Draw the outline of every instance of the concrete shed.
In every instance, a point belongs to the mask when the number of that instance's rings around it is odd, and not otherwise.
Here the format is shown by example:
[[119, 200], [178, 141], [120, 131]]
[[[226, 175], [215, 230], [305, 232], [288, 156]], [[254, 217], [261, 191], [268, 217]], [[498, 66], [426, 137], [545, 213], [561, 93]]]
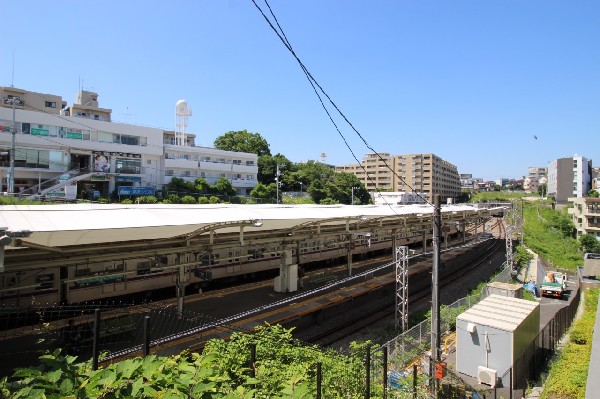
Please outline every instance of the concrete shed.
[[477, 378], [480, 383], [496, 386], [499, 382], [503, 386], [509, 386], [509, 371], [512, 365], [520, 358], [533, 343], [539, 332], [540, 318], [540, 303], [509, 297], [492, 294], [457, 317], [457, 342], [456, 367], [458, 372]]

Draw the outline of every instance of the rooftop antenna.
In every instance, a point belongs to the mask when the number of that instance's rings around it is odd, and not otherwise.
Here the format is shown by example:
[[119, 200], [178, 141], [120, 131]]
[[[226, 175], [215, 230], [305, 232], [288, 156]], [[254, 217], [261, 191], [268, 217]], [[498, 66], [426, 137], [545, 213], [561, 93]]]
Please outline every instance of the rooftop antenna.
[[325, 163], [327, 156], [327, 154], [323, 152], [321, 153], [320, 154], [320, 161], [321, 163]]
[[188, 117], [192, 115], [192, 110], [188, 106], [187, 101], [183, 99], [176, 102], [176, 123], [177, 129], [175, 133], [175, 145], [186, 146], [186, 130], [188, 122]]

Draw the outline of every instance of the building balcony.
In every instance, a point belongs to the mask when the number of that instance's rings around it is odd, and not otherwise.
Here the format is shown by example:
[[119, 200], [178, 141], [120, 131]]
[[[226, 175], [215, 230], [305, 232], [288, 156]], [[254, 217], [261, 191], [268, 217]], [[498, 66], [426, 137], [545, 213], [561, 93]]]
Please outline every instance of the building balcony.
[[193, 160], [181, 158], [176, 159], [170, 158], [166, 158], [165, 161], [165, 169], [173, 169], [177, 168], [182, 169], [198, 169], [198, 162]]

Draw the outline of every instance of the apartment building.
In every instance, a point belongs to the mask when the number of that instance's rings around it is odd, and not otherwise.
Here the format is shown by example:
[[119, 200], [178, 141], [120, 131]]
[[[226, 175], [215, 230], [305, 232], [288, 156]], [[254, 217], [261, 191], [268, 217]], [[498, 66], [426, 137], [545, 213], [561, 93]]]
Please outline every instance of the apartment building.
[[538, 191], [538, 185], [546, 183], [547, 168], [543, 167], [528, 167], [528, 176], [524, 179], [523, 188], [525, 191], [533, 193]]
[[579, 198], [572, 197], [567, 200], [575, 205], [571, 208], [568, 208], [568, 212], [571, 216], [577, 231], [577, 236], [584, 234], [591, 234], [596, 236], [600, 241], [600, 198], [578, 197]]
[[570, 197], [575, 197], [580, 198], [584, 197], [591, 188], [592, 162], [584, 157], [575, 155], [576, 156], [561, 158], [556, 160], [551, 163], [548, 168], [547, 183], [547, 196], [554, 197], [557, 203], [566, 203]]
[[111, 110], [99, 107], [98, 94], [83, 90], [78, 93], [76, 102], [69, 106], [60, 96], [38, 93], [10, 87], [0, 87], [0, 169], [2, 192], [8, 191], [8, 179], [14, 113], [15, 128], [14, 191], [23, 195], [38, 194], [61, 196], [94, 197], [133, 192], [147, 194], [152, 194], [161, 189], [175, 176], [191, 181], [204, 176], [210, 184], [222, 176], [231, 180], [233, 186], [240, 195], [247, 195], [256, 184], [258, 171], [257, 155], [217, 150], [212, 148], [194, 146], [194, 135], [189, 135], [183, 146], [170, 144], [176, 132], [136, 125], [111, 122]]
[[456, 198], [460, 193], [461, 182], [456, 166], [433, 154], [421, 154], [391, 155], [387, 152], [377, 154], [366, 154], [360, 164], [352, 164], [336, 167], [336, 171], [351, 173], [358, 177], [369, 191], [416, 192], [423, 192], [428, 200], [432, 202], [434, 194], [440, 194], [443, 201]]

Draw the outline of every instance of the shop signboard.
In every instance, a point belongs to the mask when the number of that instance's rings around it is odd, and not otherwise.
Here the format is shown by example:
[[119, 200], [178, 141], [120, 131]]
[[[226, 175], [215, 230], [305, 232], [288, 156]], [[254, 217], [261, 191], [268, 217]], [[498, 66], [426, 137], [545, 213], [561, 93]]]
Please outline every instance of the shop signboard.
[[94, 174], [96, 175], [92, 175], [90, 178], [91, 181], [106, 181], [110, 180], [110, 176], [109, 175], [99, 174]]
[[156, 189], [152, 187], [136, 187], [126, 186], [122, 186], [118, 188], [118, 195], [142, 196], [146, 196], [155, 195], [156, 191]]
[[49, 136], [49, 131], [48, 129], [38, 128], [33, 128], [33, 126], [30, 130], [30, 134], [32, 135], [43, 136]]
[[72, 139], [77, 139], [82, 140], [83, 138], [83, 133], [82, 135], [81, 131], [74, 131], [70, 130], [66, 132], [66, 137]]

